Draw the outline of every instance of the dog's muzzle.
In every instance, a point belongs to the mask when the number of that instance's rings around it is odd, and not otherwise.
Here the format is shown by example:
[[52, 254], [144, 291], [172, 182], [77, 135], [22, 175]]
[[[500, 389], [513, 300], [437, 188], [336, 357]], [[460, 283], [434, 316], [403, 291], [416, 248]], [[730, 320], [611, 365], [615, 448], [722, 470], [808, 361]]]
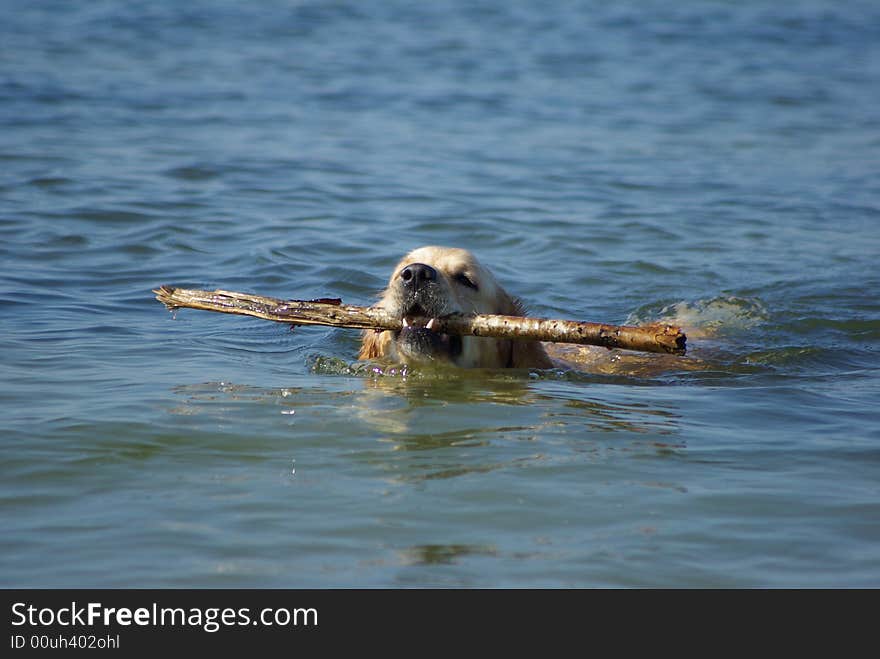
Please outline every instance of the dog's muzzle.
[[406, 359], [418, 361], [453, 360], [462, 353], [462, 340], [460, 336], [436, 332], [433, 328], [435, 317], [428, 317], [420, 307], [414, 306], [403, 317], [403, 328], [396, 334], [397, 350]]
[[454, 360], [462, 351], [462, 340], [460, 336], [435, 332], [433, 328], [436, 318], [451, 312], [447, 295], [438, 281], [438, 272], [427, 264], [415, 263], [407, 266], [400, 271], [398, 284], [401, 288], [402, 308], [401, 314], [403, 327], [395, 336], [398, 351], [406, 360], [417, 361]]

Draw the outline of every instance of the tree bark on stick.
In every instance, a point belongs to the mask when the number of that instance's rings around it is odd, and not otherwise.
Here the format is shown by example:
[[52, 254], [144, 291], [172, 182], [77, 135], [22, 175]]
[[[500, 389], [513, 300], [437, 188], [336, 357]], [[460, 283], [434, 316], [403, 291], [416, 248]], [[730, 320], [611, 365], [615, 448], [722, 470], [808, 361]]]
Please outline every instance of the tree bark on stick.
[[[639, 351], [683, 355], [686, 351], [686, 336], [679, 327], [659, 323], [641, 326], [621, 326], [597, 323], [500, 315], [452, 314], [437, 319], [433, 327], [434, 331], [448, 334], [580, 344]], [[162, 286], [154, 291], [156, 298], [170, 310], [189, 308], [250, 316], [295, 325], [315, 325], [396, 331], [402, 328], [402, 319], [391, 315], [382, 308], [345, 305], [335, 298], [309, 301], [287, 300], [222, 290], [208, 291]]]

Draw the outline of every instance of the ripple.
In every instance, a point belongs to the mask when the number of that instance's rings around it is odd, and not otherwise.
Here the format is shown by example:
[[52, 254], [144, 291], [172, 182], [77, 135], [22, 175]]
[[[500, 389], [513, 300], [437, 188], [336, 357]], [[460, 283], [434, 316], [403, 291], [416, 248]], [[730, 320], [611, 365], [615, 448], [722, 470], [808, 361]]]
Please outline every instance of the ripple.
[[70, 178], [58, 176], [51, 176], [49, 177], [39, 177], [29, 180], [28, 184], [39, 188], [48, 189], [53, 189], [60, 188], [72, 185], [76, 183], [76, 181]]
[[859, 340], [876, 341], [880, 340], [880, 319], [864, 319], [860, 318], [840, 319], [821, 317], [798, 318], [796, 322], [780, 324], [781, 329], [795, 334], [806, 335], [812, 335], [830, 332], [841, 333], [853, 340]]
[[221, 169], [217, 167], [206, 165], [191, 165], [189, 166], [181, 166], [166, 170], [165, 174], [169, 177], [187, 181], [202, 181], [211, 180], [220, 177], [223, 173]]
[[74, 210], [66, 214], [69, 217], [94, 223], [100, 225], [133, 225], [152, 221], [155, 216], [148, 214], [119, 209], [97, 208], [92, 208], [87, 207]]

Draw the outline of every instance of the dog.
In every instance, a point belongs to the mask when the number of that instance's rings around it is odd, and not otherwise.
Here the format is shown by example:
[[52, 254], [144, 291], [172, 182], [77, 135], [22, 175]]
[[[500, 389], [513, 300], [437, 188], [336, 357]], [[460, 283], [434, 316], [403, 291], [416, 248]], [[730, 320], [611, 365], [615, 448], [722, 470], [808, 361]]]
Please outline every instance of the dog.
[[540, 369], [552, 368], [554, 364], [540, 342], [442, 334], [433, 330], [434, 319], [452, 313], [496, 314], [526, 316], [524, 306], [501, 287], [490, 272], [469, 251], [457, 248], [427, 246], [413, 250], [398, 263], [377, 305], [403, 320], [403, 328], [398, 331], [367, 330], [363, 336], [359, 359], [364, 360], [384, 359], [405, 364], [443, 363], [465, 368], [507, 368]]

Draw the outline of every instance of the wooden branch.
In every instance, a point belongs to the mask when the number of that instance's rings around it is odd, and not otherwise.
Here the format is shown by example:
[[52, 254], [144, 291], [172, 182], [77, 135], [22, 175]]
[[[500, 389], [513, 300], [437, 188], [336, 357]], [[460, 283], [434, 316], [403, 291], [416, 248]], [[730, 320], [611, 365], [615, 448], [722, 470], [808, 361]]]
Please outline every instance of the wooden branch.
[[[436, 319], [433, 331], [449, 334], [593, 345], [619, 349], [683, 355], [686, 351], [686, 337], [680, 328], [662, 323], [636, 327], [572, 321], [500, 315], [453, 314]], [[190, 308], [249, 316], [296, 325], [315, 325], [396, 331], [402, 328], [402, 319], [380, 308], [344, 305], [337, 298], [308, 301], [286, 300], [223, 290], [207, 291], [162, 286], [154, 291], [156, 298], [170, 309]]]

